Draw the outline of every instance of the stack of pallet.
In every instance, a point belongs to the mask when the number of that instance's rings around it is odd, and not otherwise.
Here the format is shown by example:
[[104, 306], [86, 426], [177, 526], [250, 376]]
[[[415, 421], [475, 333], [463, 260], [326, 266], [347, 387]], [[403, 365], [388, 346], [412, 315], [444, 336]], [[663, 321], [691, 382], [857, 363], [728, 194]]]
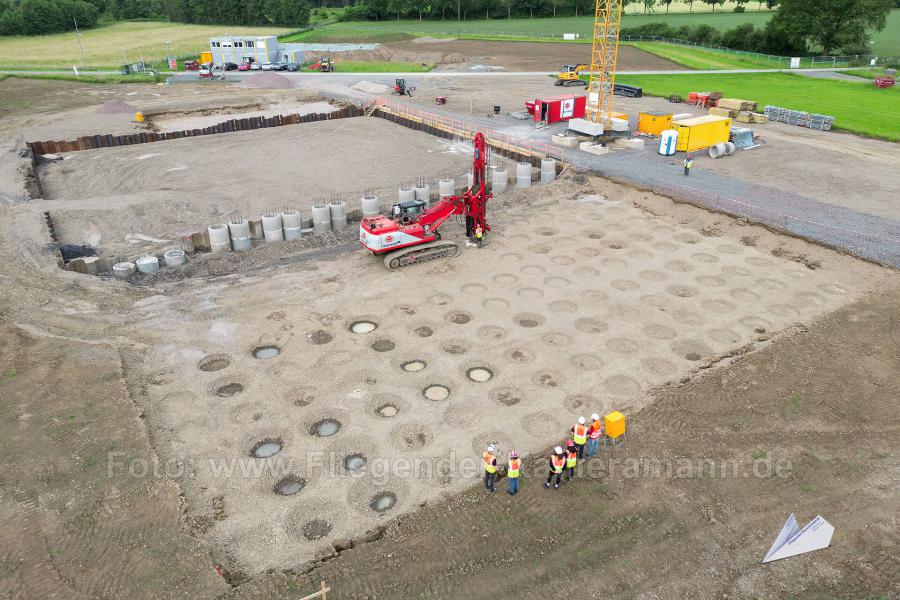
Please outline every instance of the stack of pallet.
[[735, 118], [738, 122], [747, 123], [764, 123], [768, 122], [768, 117], [764, 114], [748, 111], [740, 111]]
[[767, 117], [772, 120], [812, 129], [827, 131], [831, 129], [835, 118], [831, 116], [792, 110], [775, 106], [766, 105], [764, 109]]

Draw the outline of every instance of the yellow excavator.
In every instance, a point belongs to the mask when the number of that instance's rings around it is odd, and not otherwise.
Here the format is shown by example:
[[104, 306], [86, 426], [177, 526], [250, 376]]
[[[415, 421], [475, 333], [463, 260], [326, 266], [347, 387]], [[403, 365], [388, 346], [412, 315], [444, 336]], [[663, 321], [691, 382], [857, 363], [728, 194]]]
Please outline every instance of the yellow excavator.
[[555, 81], [555, 86], [567, 86], [580, 85], [587, 86], [587, 82], [581, 79], [580, 77], [583, 71], [590, 71], [590, 65], [581, 63], [573, 65], [564, 65], [562, 69], [559, 73]]

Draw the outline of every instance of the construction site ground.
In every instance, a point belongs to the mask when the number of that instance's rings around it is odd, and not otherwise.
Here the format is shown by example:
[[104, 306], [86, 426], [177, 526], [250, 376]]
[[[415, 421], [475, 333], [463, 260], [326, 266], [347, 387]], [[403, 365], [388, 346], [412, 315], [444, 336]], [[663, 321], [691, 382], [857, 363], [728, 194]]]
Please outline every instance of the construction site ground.
[[[389, 273], [347, 233], [255, 248], [248, 253], [190, 257], [187, 267], [121, 282], [59, 270], [41, 213], [49, 209], [65, 242], [96, 243], [101, 253], [167, 247], [186, 229], [200, 230], [236, 211], [249, 216], [275, 206], [307, 207], [309, 199], [376, 189], [388, 199], [402, 180], [463, 175], [472, 158], [467, 148], [371, 116], [77, 153], [38, 168], [48, 199], [27, 199], [28, 160], [19, 153], [26, 139], [65, 139], [104, 123], [122, 133], [138, 130], [125, 116], [96, 113], [105, 100], [117, 98], [149, 114], [152, 128], [209, 116], [304, 110], [330, 100], [366, 100], [346, 79], [324, 76], [313, 89], [259, 90], [199, 85], [115, 87], [46, 82], [11, 89], [0, 81], [0, 97], [27, 98], [0, 121], [0, 227], [1, 396], [0, 597], [295, 598], [327, 581], [338, 598], [569, 596], [667, 598], [891, 597], [897, 595], [900, 420], [894, 405], [900, 391], [900, 278], [895, 270], [571, 167], [555, 183], [510, 191], [491, 201], [489, 243], [482, 249], [463, 247], [460, 257]], [[805, 162], [806, 195], [890, 221], [895, 209], [879, 198], [897, 173], [886, 173], [864, 194], [849, 186], [873, 162], [891, 166], [890, 145], [832, 133], [805, 132], [797, 143], [786, 126], [768, 125], [775, 134], [764, 147], [736, 155], [717, 181], [750, 179], [761, 167], [751, 153], [777, 153], [765, 176], [787, 189], [790, 153], [809, 152], [822, 136], [822, 163]], [[423, 80], [412, 105], [527, 134], [521, 121], [487, 116], [505, 85], [504, 105], [539, 95], [541, 79]], [[562, 441], [576, 416], [615, 409], [628, 415], [627, 443], [585, 464], [577, 480], [558, 491], [542, 489], [547, 448]], [[830, 549], [762, 567], [760, 559], [791, 511], [804, 523], [820, 513], [838, 529]], [[488, 495], [478, 487], [480, 452], [489, 441], [527, 454], [524, 487], [520, 496]], [[261, 441], [281, 444], [281, 453], [264, 461], [250, 455]], [[427, 104], [443, 88], [451, 100], [446, 109]], [[347, 472], [348, 457], [369, 461], [361, 473]], [[621, 102], [628, 111], [660, 103], [648, 99]], [[444, 237], [463, 243], [462, 229], [450, 222]], [[360, 320], [378, 325], [367, 335], [350, 330]], [[472, 368], [487, 369], [489, 382], [473, 381]], [[253, 356], [269, 346], [280, 351], [273, 359]], [[275, 493], [296, 482], [295, 496]]]

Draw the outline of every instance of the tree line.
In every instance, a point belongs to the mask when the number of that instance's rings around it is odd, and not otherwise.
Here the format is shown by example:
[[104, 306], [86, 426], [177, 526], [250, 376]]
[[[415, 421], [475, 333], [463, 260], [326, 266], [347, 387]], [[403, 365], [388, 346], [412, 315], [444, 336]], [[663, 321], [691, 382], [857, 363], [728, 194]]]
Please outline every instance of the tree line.
[[[277, 25], [298, 28], [309, 24], [310, 7], [342, 8], [342, 20], [432, 19], [495, 19], [521, 17], [586, 16], [594, 13], [595, 0], [0, 0], [0, 35], [32, 35], [72, 30], [77, 22], [80, 28], [93, 27], [101, 20], [149, 18], [188, 23], [233, 25]], [[727, 31], [720, 31], [708, 25], [672, 28], [663, 22], [622, 30], [624, 35], [658, 35], [737, 49], [775, 54], [803, 54], [808, 52], [866, 54], [871, 34], [883, 28], [891, 8], [900, 7], [900, 0], [736, 0], [738, 12], [749, 6], [775, 8], [775, 14], [765, 27], [759, 28], [746, 24]], [[668, 11], [673, 0], [624, 0], [626, 5], [636, 5], [645, 13]], [[688, 0], [692, 10], [694, 2], [720, 8], [726, 0]]]

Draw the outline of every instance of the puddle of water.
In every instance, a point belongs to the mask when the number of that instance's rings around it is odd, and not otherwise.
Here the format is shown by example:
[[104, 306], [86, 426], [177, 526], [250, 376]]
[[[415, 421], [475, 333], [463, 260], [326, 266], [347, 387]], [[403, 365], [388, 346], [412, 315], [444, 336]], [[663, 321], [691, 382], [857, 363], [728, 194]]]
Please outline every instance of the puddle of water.
[[328, 437], [336, 434], [341, 429], [341, 424], [339, 421], [332, 419], [325, 419], [314, 424], [311, 429], [311, 433], [319, 437]]
[[346, 456], [344, 462], [345, 468], [350, 472], [355, 473], [359, 473], [365, 468], [367, 461], [365, 457], [357, 454]]
[[471, 381], [481, 383], [489, 381], [493, 376], [492, 370], [482, 367], [474, 367], [466, 371], [467, 376]]
[[448, 398], [450, 394], [450, 390], [446, 386], [434, 384], [427, 387], [423, 390], [423, 394], [428, 400], [437, 401], [444, 400]]
[[258, 359], [269, 359], [274, 357], [280, 354], [280, 348], [276, 346], [261, 346], [253, 349], [253, 356]]
[[377, 324], [373, 322], [369, 321], [357, 321], [351, 324], [350, 329], [353, 333], [361, 334], [365, 334], [370, 333], [376, 329], [377, 329]]
[[392, 508], [396, 503], [396, 495], [390, 492], [384, 492], [386, 493], [379, 494], [374, 497], [370, 503], [370, 507], [377, 512], [384, 512]]
[[252, 451], [252, 455], [257, 458], [269, 458], [279, 453], [282, 448], [282, 444], [275, 440], [268, 440], [257, 444]]
[[286, 496], [294, 495], [300, 492], [305, 485], [305, 480], [295, 476], [288, 476], [279, 481], [274, 488], [275, 494]]
[[402, 369], [407, 372], [416, 372], [424, 370], [427, 366], [425, 362], [421, 360], [413, 360], [403, 363], [401, 366]]

